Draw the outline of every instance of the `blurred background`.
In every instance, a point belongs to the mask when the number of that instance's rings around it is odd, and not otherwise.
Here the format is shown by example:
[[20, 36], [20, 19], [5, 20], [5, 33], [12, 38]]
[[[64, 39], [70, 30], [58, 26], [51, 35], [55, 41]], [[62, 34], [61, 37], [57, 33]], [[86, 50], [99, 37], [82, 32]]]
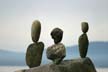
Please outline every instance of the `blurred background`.
[[40, 37], [39, 41], [43, 41], [45, 45], [45, 47], [43, 57], [42, 64], [45, 64], [49, 62], [46, 57], [46, 52], [47, 47], [53, 44], [53, 41], [50, 35], [51, 30], [56, 27], [57, 27], [61, 28], [64, 32], [64, 34], [62, 42], [66, 47], [67, 53], [67, 55], [65, 59], [70, 59], [77, 58], [79, 57], [78, 44], [78, 37], [82, 34], [81, 27], [81, 22], [85, 21], [88, 22], [89, 26], [89, 30], [87, 34], [90, 42], [87, 56], [91, 58], [93, 61], [96, 67], [103, 67], [107, 68], [108, 66], [108, 41], [108, 19], [107, 21], [108, 17], [108, 0], [0, 0], [0, 66], [23, 66], [25, 67], [26, 66], [25, 61], [25, 55], [28, 45], [32, 43], [31, 36], [31, 26], [33, 21], [35, 20], [39, 20], [41, 23], [42, 28]]

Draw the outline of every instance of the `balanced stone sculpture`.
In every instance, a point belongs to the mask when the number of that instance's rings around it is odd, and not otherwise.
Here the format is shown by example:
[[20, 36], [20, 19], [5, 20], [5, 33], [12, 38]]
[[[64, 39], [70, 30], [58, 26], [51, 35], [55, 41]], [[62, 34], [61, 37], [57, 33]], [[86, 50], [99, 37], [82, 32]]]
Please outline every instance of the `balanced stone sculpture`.
[[39, 66], [41, 64], [42, 56], [44, 48], [44, 43], [42, 42], [38, 42], [40, 36], [41, 28], [41, 23], [37, 20], [35, 20], [32, 25], [31, 31], [31, 35], [33, 43], [28, 46], [26, 54], [26, 63], [30, 68]]
[[51, 37], [54, 39], [54, 43], [56, 44], [53, 45], [48, 47], [46, 52], [47, 56], [48, 59], [52, 60], [54, 64], [60, 64], [63, 59], [66, 55], [66, 53], [65, 46], [61, 43], [60, 43], [62, 39], [63, 35], [63, 31], [62, 30], [58, 28], [54, 28], [51, 33]]
[[87, 35], [88, 34], [86, 34], [89, 28], [88, 23], [86, 22], [82, 22], [81, 24], [81, 28], [83, 33], [79, 38], [79, 42], [78, 40], [79, 46], [79, 50], [81, 58], [85, 58], [87, 54], [89, 42]]

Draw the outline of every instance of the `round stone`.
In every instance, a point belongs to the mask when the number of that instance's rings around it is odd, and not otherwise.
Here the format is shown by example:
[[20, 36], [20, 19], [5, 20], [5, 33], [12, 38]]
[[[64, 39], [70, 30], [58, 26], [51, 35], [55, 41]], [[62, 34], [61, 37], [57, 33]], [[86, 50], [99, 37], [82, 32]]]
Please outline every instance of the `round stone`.
[[37, 42], [39, 40], [41, 29], [41, 23], [37, 20], [35, 20], [32, 25], [31, 32], [32, 41], [35, 42]]
[[59, 28], [54, 28], [51, 33], [51, 36], [54, 40], [55, 45], [56, 44], [60, 42], [61, 42], [63, 35], [63, 31]]
[[82, 32], [85, 33], [88, 31], [89, 27], [87, 22], [82, 22], [81, 25]]

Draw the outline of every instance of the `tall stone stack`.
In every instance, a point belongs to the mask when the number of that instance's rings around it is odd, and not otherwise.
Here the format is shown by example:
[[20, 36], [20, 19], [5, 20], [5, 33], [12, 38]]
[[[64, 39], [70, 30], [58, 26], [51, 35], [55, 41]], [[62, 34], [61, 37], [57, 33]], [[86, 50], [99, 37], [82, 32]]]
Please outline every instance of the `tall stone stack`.
[[64, 44], [60, 43], [62, 39], [63, 35], [63, 31], [59, 28], [54, 28], [51, 33], [51, 36], [53, 40], [54, 38], [54, 42], [55, 44], [48, 47], [47, 50], [46, 54], [48, 59], [52, 60], [54, 64], [60, 64], [63, 59], [66, 55], [66, 52]]
[[81, 58], [85, 58], [87, 54], [89, 43], [88, 37], [86, 33], [88, 32], [89, 27], [87, 22], [82, 22], [81, 24], [81, 28], [83, 33], [79, 38], [78, 45], [79, 43], [79, 51]]
[[26, 54], [26, 63], [30, 68], [39, 66], [41, 64], [42, 56], [44, 48], [44, 43], [42, 42], [38, 42], [39, 40], [40, 35], [41, 31], [41, 23], [37, 20], [35, 20], [32, 25], [31, 30], [31, 35], [33, 43], [28, 46]]

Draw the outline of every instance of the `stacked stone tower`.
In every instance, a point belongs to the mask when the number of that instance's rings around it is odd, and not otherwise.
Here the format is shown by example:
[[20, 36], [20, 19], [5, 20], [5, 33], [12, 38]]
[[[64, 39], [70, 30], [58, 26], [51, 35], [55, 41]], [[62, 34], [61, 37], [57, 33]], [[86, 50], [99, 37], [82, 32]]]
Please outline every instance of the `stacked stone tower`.
[[89, 42], [88, 37], [86, 33], [88, 32], [89, 27], [87, 22], [82, 22], [81, 24], [81, 28], [83, 33], [79, 38], [79, 42], [78, 40], [79, 46], [79, 51], [81, 58], [85, 58], [87, 54]]
[[52, 40], [53, 38], [54, 40], [54, 45], [52, 45], [47, 48], [47, 53], [46, 51], [47, 57], [48, 59], [52, 60], [54, 64], [60, 64], [63, 59], [66, 55], [66, 53], [65, 46], [61, 43], [60, 43], [62, 39], [63, 35], [63, 31], [59, 28], [54, 28], [51, 33]]
[[41, 23], [37, 20], [35, 20], [32, 25], [31, 31], [31, 35], [33, 43], [28, 46], [26, 54], [26, 63], [30, 68], [39, 66], [41, 64], [42, 56], [44, 48], [44, 43], [42, 42], [38, 42], [39, 40], [40, 35], [41, 31]]

